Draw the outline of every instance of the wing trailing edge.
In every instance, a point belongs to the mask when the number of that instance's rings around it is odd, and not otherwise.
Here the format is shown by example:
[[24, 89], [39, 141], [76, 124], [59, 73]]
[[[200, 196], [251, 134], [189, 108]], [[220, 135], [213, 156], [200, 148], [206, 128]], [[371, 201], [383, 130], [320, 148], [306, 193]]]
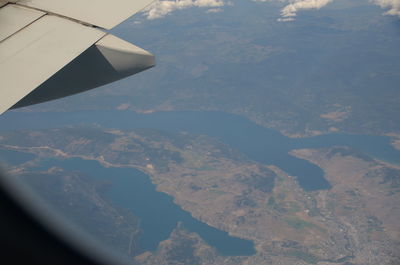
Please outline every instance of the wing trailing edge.
[[0, 97], [0, 113], [2, 113], [12, 106], [57, 72], [105, 35], [105, 33], [99, 30], [90, 27], [86, 27], [74, 22], [54, 16], [46, 15], [0, 43], [0, 72], [1, 76], [0, 80], [1, 84]]
[[[100, 11], [106, 8], [111, 3], [125, 9], [131, 6], [132, 10], [120, 13], [119, 9], [110, 8], [108, 15], [113, 16], [115, 12], [117, 17], [107, 25], [83, 18], [83, 24], [74, 17], [70, 19], [63, 17], [70, 14], [62, 12], [61, 16], [52, 12], [56, 10], [51, 7], [58, 3], [62, 3], [69, 10], [75, 10], [78, 0], [63, 1], [49, 0], [54, 4], [41, 8], [33, 5], [49, 3], [47, 0], [26, 0], [5, 1], [0, 0], [0, 22], [2, 26], [0, 30], [0, 114], [11, 108], [21, 107], [63, 97], [85, 91], [120, 79], [147, 69], [155, 65], [155, 59], [152, 54], [136, 46], [107, 33], [100, 29], [86, 24], [92, 22], [106, 28], [114, 25], [151, 2], [147, 0], [140, 0], [94, 1], [98, 4], [103, 5]], [[95, 0], [79, 1], [85, 8]], [[92, 13], [99, 15], [96, 8]], [[128, 5], [128, 2], [135, 2], [135, 5]], [[65, 3], [72, 3], [69, 8]], [[92, 12], [85, 9], [88, 14]]]
[[124, 41], [112, 35], [108, 34], [93, 45], [45, 82], [30, 93], [11, 108], [17, 108], [39, 103], [68, 96], [89, 90], [115, 81], [143, 71], [155, 65], [155, 59], [152, 54], [134, 45]]

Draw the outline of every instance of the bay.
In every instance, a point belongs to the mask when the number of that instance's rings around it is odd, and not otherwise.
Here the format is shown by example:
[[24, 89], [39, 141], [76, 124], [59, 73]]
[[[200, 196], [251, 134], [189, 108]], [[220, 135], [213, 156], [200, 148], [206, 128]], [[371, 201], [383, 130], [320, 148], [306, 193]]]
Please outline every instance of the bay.
[[291, 175], [295, 176], [303, 189], [310, 191], [331, 188], [330, 184], [324, 177], [323, 171], [317, 166], [305, 160], [292, 156], [288, 152], [295, 149], [308, 148], [317, 148], [337, 146], [347, 146], [373, 157], [400, 165], [400, 151], [395, 149], [390, 143], [390, 138], [385, 136], [342, 134], [329, 134], [306, 138], [288, 138], [277, 131], [260, 126], [241, 116], [222, 112], [208, 111], [182, 111], [158, 112], [147, 114], [142, 114], [129, 111], [121, 111], [111, 110], [109, 111], [89, 111], [49, 113], [24, 113], [13, 111], [8, 112], [0, 117], [0, 131], [5, 131], [23, 129], [37, 129], [54, 128], [68, 125], [85, 124], [96, 124], [108, 128], [126, 129], [149, 128], [169, 132], [187, 132], [195, 134], [205, 134], [216, 138], [245, 154], [251, 159], [260, 163], [276, 165]]
[[51, 167], [57, 166], [72, 171], [78, 171], [100, 180], [104, 180], [112, 184], [105, 194], [111, 201], [121, 207], [131, 210], [133, 214], [140, 219], [140, 226], [141, 234], [139, 238], [139, 247], [144, 251], [155, 251], [160, 242], [167, 239], [174, 228], [176, 228], [178, 223], [182, 223], [183, 228], [200, 235], [202, 239], [217, 250], [220, 255], [240, 256], [244, 255], [246, 256], [255, 254], [254, 245], [252, 241], [231, 236], [226, 232], [210, 226], [192, 217], [191, 214], [183, 210], [173, 202], [173, 198], [165, 193], [157, 191], [155, 186], [151, 181], [149, 176], [138, 170], [130, 168], [122, 168], [112, 167], [106, 168], [96, 161], [77, 158], [65, 159], [67, 160], [49, 159], [42, 162], [35, 170], [46, 170]]
[[0, 148], [0, 166], [2, 162], [3, 163], [10, 165], [18, 165], [26, 162], [35, 158], [35, 155], [27, 153], [11, 150], [3, 148]]
[[[221, 112], [193, 111], [157, 112], [149, 114], [143, 114], [127, 111], [112, 111], [86, 111], [59, 113], [24, 113], [12, 111], [0, 116], [0, 131], [5, 132], [24, 129], [30, 130], [54, 128], [84, 124], [95, 124], [107, 128], [128, 129], [150, 128], [172, 133], [187, 132], [194, 134], [202, 134], [214, 137], [241, 152], [253, 160], [266, 165], [276, 165], [291, 175], [296, 177], [301, 187], [307, 191], [326, 189], [331, 187], [329, 183], [324, 177], [324, 173], [321, 168], [307, 161], [293, 156], [288, 153], [292, 150], [306, 148], [317, 148], [339, 146], [347, 146], [366, 155], [400, 165], [400, 151], [395, 149], [390, 143], [391, 139], [385, 136], [341, 134], [330, 134], [306, 138], [289, 138], [274, 130], [262, 127], [241, 116]], [[88, 170], [91, 175], [102, 177], [112, 176], [114, 188], [109, 192], [110, 198], [120, 205], [129, 209], [142, 220], [141, 224], [143, 235], [140, 240], [140, 246], [144, 249], [154, 250], [158, 243], [166, 238], [178, 222], [182, 222], [188, 230], [196, 232], [209, 244], [225, 255], [250, 255], [255, 252], [252, 242], [230, 236], [225, 232], [209, 226], [197, 220], [174, 204], [170, 196], [156, 191], [148, 176], [139, 171], [125, 168], [104, 168], [96, 162], [92, 161], [67, 160], [62, 162], [57, 162], [71, 169], [83, 171]]]

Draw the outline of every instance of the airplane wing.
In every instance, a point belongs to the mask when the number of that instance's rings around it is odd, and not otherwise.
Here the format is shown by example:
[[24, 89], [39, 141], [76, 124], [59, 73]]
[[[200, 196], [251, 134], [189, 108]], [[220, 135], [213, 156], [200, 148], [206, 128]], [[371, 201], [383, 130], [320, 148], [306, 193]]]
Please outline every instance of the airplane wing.
[[144, 8], [152, 2], [148, 0], [67, 0], [20, 0], [16, 3], [37, 9], [60, 15], [107, 29], [110, 29]]
[[94, 88], [139, 72], [151, 67], [155, 64], [153, 55], [144, 50], [107, 33], [105, 29], [110, 29], [150, 4], [153, 0], [20, 0], [9, 1], [0, 0], [0, 114], [11, 108], [20, 107], [67, 96]]

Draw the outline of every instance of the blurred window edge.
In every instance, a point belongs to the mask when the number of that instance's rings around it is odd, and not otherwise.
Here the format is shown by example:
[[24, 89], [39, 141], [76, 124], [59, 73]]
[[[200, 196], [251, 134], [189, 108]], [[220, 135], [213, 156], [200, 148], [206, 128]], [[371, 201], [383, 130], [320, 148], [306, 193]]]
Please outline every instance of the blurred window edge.
[[6, 173], [0, 167], [0, 231], [1, 235], [0, 244], [3, 253], [12, 259], [6, 259], [8, 264], [19, 264], [23, 260], [32, 264], [72, 264], [76, 265], [85, 264], [94, 264], [105, 265], [109, 264], [122, 265], [131, 263], [126, 258], [122, 257], [99, 242], [85, 232], [79, 229], [65, 220], [57, 213], [48, 206], [47, 203], [31, 190], [26, 184], [14, 177]]

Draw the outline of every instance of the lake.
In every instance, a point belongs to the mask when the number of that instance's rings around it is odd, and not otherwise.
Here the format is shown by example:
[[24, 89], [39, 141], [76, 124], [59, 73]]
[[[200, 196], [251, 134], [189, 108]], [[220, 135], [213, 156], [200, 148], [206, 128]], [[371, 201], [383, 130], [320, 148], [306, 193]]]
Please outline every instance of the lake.
[[100, 180], [106, 180], [112, 184], [105, 194], [112, 202], [129, 210], [140, 219], [140, 223], [141, 235], [139, 239], [139, 247], [143, 250], [156, 250], [159, 242], [168, 238], [173, 229], [177, 227], [178, 222], [182, 223], [184, 228], [200, 235], [202, 239], [212, 246], [222, 255], [251, 255], [255, 254], [254, 244], [251, 241], [230, 236], [227, 232], [212, 227], [192, 217], [191, 214], [183, 210], [177, 205], [173, 201], [172, 197], [164, 193], [156, 191], [156, 187], [151, 181], [149, 176], [138, 170], [130, 168], [116, 168], [114, 167], [106, 168], [96, 161], [74, 158], [66, 160], [48, 159], [40, 164], [37, 170], [45, 170], [51, 167], [57, 166], [68, 170], [81, 172]]
[[0, 166], [2, 162], [3, 163], [10, 165], [18, 165], [26, 162], [35, 158], [35, 155], [28, 153], [21, 152], [7, 149], [3, 148], [0, 148]]
[[396, 164], [400, 164], [400, 151], [395, 149], [390, 143], [390, 137], [381, 136], [344, 134], [330, 134], [306, 138], [289, 138], [274, 130], [262, 127], [241, 116], [221, 112], [201, 111], [183, 111], [157, 112], [149, 114], [143, 114], [127, 111], [89, 111], [50, 113], [23, 113], [10, 111], [0, 116], [0, 131], [22, 129], [41, 129], [80, 124], [97, 124], [107, 128], [129, 129], [144, 128], [150, 128], [173, 133], [185, 131], [196, 134], [204, 134], [214, 137], [247, 155], [251, 159], [264, 164], [272, 164], [279, 167], [291, 175], [296, 176], [302, 188], [308, 191], [330, 188], [330, 185], [323, 176], [323, 171], [317, 166], [305, 160], [297, 158], [288, 154], [289, 150], [305, 148], [318, 148], [334, 146], [348, 146], [374, 157]]
[[[330, 188], [330, 184], [324, 177], [323, 171], [317, 166], [305, 160], [291, 156], [288, 152], [293, 149], [310, 148], [318, 148], [336, 146], [348, 146], [360, 151], [374, 158], [385, 160], [392, 163], [400, 164], [400, 151], [391, 146], [389, 137], [365, 135], [339, 134], [331, 134], [307, 138], [299, 138], [295, 139], [284, 136], [277, 131], [260, 126], [241, 116], [219, 112], [199, 112], [191, 111], [159, 112], [148, 114], [142, 114], [126, 111], [81, 111], [64, 113], [31, 113], [9, 112], [0, 117], [0, 131], [6, 131], [22, 129], [42, 129], [81, 124], [96, 124], [108, 128], [126, 129], [149, 128], [173, 133], [180, 132], [188, 132], [194, 134], [204, 134], [215, 138], [240, 151], [253, 160], [266, 165], [276, 165], [291, 175], [295, 176], [303, 189], [310, 191]], [[209, 226], [193, 218], [187, 213], [174, 204], [170, 196], [156, 191], [148, 176], [136, 170], [119, 168], [115, 169], [105, 169], [96, 162], [90, 161], [67, 160], [57, 162], [72, 169], [85, 171], [89, 170], [91, 175], [105, 176], [112, 171], [115, 186], [110, 192], [109, 196], [118, 203], [128, 208], [142, 220], [141, 225], [144, 232], [140, 245], [145, 249], [154, 249], [161, 240], [166, 239], [178, 221], [182, 221], [187, 229], [196, 232], [206, 241], [223, 255], [250, 255], [255, 252], [252, 243], [246, 240], [230, 237], [227, 233]]]

